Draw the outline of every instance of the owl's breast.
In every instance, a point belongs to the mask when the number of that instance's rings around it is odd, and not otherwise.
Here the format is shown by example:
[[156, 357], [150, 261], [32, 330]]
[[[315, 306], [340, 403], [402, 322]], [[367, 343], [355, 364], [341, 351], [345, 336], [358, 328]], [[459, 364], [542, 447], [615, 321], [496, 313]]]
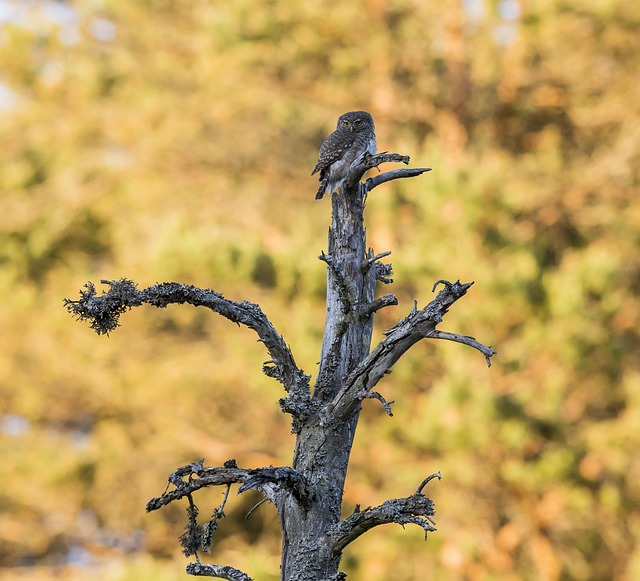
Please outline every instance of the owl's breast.
[[362, 134], [356, 136], [352, 144], [344, 151], [342, 155], [327, 168], [326, 173], [327, 181], [326, 190], [329, 194], [340, 189], [343, 181], [348, 174], [353, 164], [365, 153], [375, 154], [377, 150], [375, 135], [366, 135]]

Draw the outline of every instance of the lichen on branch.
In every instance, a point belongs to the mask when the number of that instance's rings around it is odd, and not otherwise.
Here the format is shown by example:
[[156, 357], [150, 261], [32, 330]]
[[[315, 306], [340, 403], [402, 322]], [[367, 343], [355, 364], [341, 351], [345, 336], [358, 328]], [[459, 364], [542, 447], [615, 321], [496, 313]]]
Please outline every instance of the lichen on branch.
[[[434, 519], [435, 509], [434, 502], [421, 493], [422, 484], [418, 491], [408, 497], [388, 500], [375, 507], [368, 507], [362, 510], [357, 505], [353, 514], [341, 521], [329, 534], [333, 551], [337, 553], [341, 552], [346, 546], [373, 527], [385, 524], [396, 523], [402, 526], [413, 524], [423, 528], [426, 538], [428, 533], [436, 531]], [[436, 473], [427, 478], [425, 482], [441, 477], [440, 473]]]
[[284, 402], [283, 410], [295, 414], [298, 423], [304, 419], [301, 412], [310, 398], [309, 384], [310, 376], [297, 366], [293, 355], [289, 347], [262, 310], [259, 305], [246, 301], [239, 302], [226, 299], [221, 293], [211, 290], [173, 282], [159, 283], [145, 289], [139, 289], [133, 281], [124, 278], [119, 280], [100, 280], [110, 288], [98, 296], [94, 283], [88, 282], [80, 293], [79, 300], [65, 299], [64, 304], [68, 311], [82, 321], [89, 321], [91, 328], [99, 334], [108, 334], [119, 326], [120, 315], [132, 308], [147, 304], [160, 308], [164, 308], [171, 304], [189, 304], [208, 308], [235, 323], [244, 325], [256, 332], [268, 351], [271, 359], [263, 369], [265, 374], [278, 380], [288, 393], [292, 403]]

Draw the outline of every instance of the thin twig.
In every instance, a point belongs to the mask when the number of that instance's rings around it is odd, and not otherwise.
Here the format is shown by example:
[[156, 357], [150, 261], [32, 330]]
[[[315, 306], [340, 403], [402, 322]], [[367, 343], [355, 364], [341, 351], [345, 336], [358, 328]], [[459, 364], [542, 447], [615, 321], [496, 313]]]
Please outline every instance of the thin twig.
[[369, 391], [367, 392], [363, 392], [359, 394], [359, 399], [375, 399], [379, 401], [382, 405], [384, 407], [385, 411], [389, 416], [394, 416], [391, 409], [391, 405], [394, 401], [387, 402], [383, 396], [379, 392], [375, 391]]
[[451, 341], [467, 345], [472, 347], [483, 353], [488, 367], [491, 367], [491, 356], [498, 354], [490, 346], [486, 346], [477, 341], [474, 337], [461, 335], [435, 329], [426, 336], [429, 338], [439, 339]]
[[392, 251], [385, 251], [380, 253], [379, 253], [367, 259], [365, 265], [369, 266], [374, 263], [374, 262], [392, 254]]
[[425, 486], [432, 480], [436, 478], [440, 479], [441, 481], [442, 477], [440, 470], [436, 473], [432, 474], [423, 480], [421, 484], [419, 486], [414, 494], [419, 495], [417, 494], [422, 494], [422, 491]]
[[268, 502], [267, 498], [261, 500], [252, 507], [245, 516], [244, 520], [247, 521], [253, 512], [260, 506], [266, 502]]

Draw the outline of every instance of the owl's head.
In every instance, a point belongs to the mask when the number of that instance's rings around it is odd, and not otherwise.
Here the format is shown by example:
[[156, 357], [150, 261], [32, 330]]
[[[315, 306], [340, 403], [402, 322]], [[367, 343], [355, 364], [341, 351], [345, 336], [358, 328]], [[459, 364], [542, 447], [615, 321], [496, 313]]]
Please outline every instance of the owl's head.
[[353, 132], [374, 131], [374, 122], [372, 117], [368, 112], [362, 111], [352, 111], [344, 114], [339, 117], [337, 125], [338, 130]]

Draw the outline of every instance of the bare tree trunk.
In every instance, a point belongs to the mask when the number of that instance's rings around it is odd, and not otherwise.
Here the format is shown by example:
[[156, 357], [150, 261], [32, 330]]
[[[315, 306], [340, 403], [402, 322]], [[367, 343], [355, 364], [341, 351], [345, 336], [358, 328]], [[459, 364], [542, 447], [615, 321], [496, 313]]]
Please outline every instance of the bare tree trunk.
[[[297, 437], [292, 467], [239, 468], [233, 459], [218, 467], [205, 467], [203, 461], [178, 468], [170, 475], [167, 490], [146, 505], [149, 512], [181, 498], [188, 498], [186, 533], [180, 538], [185, 556], [195, 555], [196, 562], [186, 566], [189, 574], [239, 581], [252, 581], [247, 574], [232, 567], [201, 563], [200, 552], [209, 552], [232, 484], [240, 483], [239, 493], [249, 489], [260, 491], [278, 510], [282, 532], [281, 580], [286, 581], [336, 580], [345, 578], [339, 569], [343, 548], [371, 528], [385, 523], [416, 524], [426, 532], [434, 531], [434, 504], [421, 493], [428, 480], [441, 474], [430, 475], [408, 497], [389, 500], [378, 506], [355, 510], [348, 518], [340, 519], [345, 478], [363, 398], [377, 398], [390, 416], [391, 406], [373, 389], [394, 364], [414, 343], [425, 338], [445, 339], [472, 346], [483, 353], [489, 366], [494, 351], [471, 338], [435, 329], [451, 305], [464, 295], [472, 283], [437, 281], [445, 286], [422, 310], [415, 305], [411, 312], [385, 333], [386, 337], [370, 351], [374, 312], [398, 301], [391, 294], [374, 299], [376, 281], [390, 282], [391, 267], [378, 261], [389, 253], [376, 254], [367, 249], [363, 217], [365, 197], [375, 187], [389, 180], [420, 175], [429, 169], [401, 169], [380, 174], [360, 184], [361, 178], [368, 169], [390, 161], [409, 163], [407, 157], [391, 154], [367, 155], [354, 164], [340, 194], [333, 195], [328, 252], [318, 257], [327, 264], [327, 314], [317, 381], [311, 394], [310, 376], [297, 366], [292, 352], [257, 304], [230, 301], [217, 292], [175, 283], [163, 283], [139, 291], [131, 280], [103, 281], [111, 288], [98, 297], [92, 283], [87, 284], [78, 301], [65, 300], [68, 310], [82, 320], [89, 320], [96, 333], [107, 333], [118, 327], [120, 315], [130, 308], [147, 303], [161, 308], [175, 302], [207, 307], [230, 320], [255, 330], [271, 357], [262, 371], [280, 382], [288, 395], [279, 401], [283, 411], [292, 415], [292, 429]], [[226, 485], [225, 498], [210, 520], [200, 525], [193, 495], [200, 487]]]
[[336, 578], [342, 553], [335, 553], [327, 533], [339, 523], [345, 478], [359, 413], [359, 408], [345, 421], [333, 419], [325, 407], [337, 394], [345, 378], [365, 358], [369, 351], [373, 325], [373, 314], [363, 315], [358, 309], [373, 302], [375, 283], [374, 269], [366, 263], [366, 244], [363, 220], [363, 189], [357, 186], [355, 191], [332, 197], [332, 223], [329, 233], [328, 254], [322, 257], [327, 263], [327, 305], [325, 329], [319, 371], [313, 399], [322, 406], [313, 421], [308, 422], [299, 433], [292, 467], [307, 478], [315, 493], [310, 506], [305, 508], [293, 502], [284, 503], [281, 510], [282, 530], [288, 532], [283, 538], [281, 579], [315, 580]]

